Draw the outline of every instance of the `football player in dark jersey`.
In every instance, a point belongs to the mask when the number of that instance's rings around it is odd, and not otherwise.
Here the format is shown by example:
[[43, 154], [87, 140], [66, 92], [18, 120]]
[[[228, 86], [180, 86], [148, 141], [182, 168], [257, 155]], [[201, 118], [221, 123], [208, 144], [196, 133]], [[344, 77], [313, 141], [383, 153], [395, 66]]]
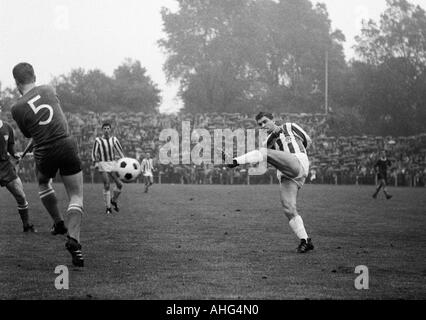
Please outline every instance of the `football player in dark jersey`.
[[381, 157], [376, 163], [374, 167], [375, 170], [377, 174], [377, 178], [378, 184], [376, 188], [376, 192], [373, 194], [373, 198], [376, 199], [379, 193], [382, 188], [385, 195], [388, 200], [392, 198], [393, 196], [388, 193], [387, 190], [387, 172], [389, 168], [392, 164], [390, 160], [388, 159], [386, 155], [386, 151], [382, 151], [381, 153]]
[[[18, 89], [22, 96], [12, 107], [12, 116], [25, 137], [33, 140], [33, 153], [35, 158], [40, 198], [44, 206], [51, 216], [54, 222], [51, 234], [68, 234], [66, 247], [72, 256], [72, 261], [75, 266], [84, 267], [84, 260], [82, 254], [80, 240], [80, 229], [83, 212], [83, 182], [82, 169], [76, 142], [70, 135], [67, 122], [54, 88], [46, 85], [36, 86], [36, 78], [33, 67], [27, 63], [20, 63], [13, 68], [13, 75]], [[56, 195], [51, 183], [58, 171], [61, 177], [69, 198], [69, 205], [67, 211], [67, 227], [59, 209]]]
[[[19, 162], [20, 157], [18, 153], [16, 153], [14, 147], [15, 143], [14, 132], [12, 128], [8, 123], [3, 121], [0, 118], [0, 187], [5, 187], [14, 197], [17, 203], [18, 212], [21, 218], [23, 225], [23, 232], [36, 232], [34, 225], [30, 224], [28, 204], [21, 179], [18, 176], [14, 166], [11, 161], [11, 156], [14, 160]], [[0, 105], [0, 116], [2, 110]]]

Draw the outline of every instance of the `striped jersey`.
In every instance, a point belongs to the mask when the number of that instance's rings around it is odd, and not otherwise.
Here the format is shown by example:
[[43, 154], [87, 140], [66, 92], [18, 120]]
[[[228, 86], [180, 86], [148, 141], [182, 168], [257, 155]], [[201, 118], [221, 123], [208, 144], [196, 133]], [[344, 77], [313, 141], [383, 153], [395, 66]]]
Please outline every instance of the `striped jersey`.
[[[283, 129], [278, 138], [275, 139], [275, 143], [269, 148], [276, 150], [284, 151], [295, 154], [298, 153], [302, 153], [307, 154], [306, 150], [312, 141], [308, 134], [304, 131], [301, 127], [294, 123], [286, 123], [282, 126], [282, 130]], [[270, 146], [269, 140], [275, 135], [273, 133], [269, 135], [267, 142], [268, 146]]]
[[145, 158], [142, 160], [141, 167], [142, 172], [152, 172], [153, 168], [154, 170], [153, 160], [152, 158], [150, 159]]
[[114, 136], [107, 139], [103, 137], [96, 137], [94, 145], [92, 151], [92, 162], [108, 162], [116, 160], [116, 156], [118, 153], [119, 158], [124, 158], [124, 155], [122, 147], [120, 143], [116, 137]]

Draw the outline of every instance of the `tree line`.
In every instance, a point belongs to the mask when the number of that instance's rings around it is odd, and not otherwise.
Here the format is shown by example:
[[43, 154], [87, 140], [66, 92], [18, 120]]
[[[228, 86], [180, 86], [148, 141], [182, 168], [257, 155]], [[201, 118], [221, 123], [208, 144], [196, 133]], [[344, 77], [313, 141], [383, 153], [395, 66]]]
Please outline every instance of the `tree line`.
[[[147, 74], [147, 70], [141, 65], [140, 61], [134, 60], [127, 58], [123, 63], [114, 70], [112, 76], [107, 75], [102, 71], [97, 69], [91, 70], [85, 70], [81, 68], [73, 69], [67, 74], [61, 75], [54, 78], [51, 83], [56, 89], [58, 95], [61, 101], [61, 105], [66, 112], [77, 112], [92, 111], [101, 113], [109, 111], [122, 112], [134, 112], [157, 113], [161, 102], [161, 92], [158, 87]], [[6, 108], [10, 107], [13, 101], [17, 99], [19, 95], [16, 89], [7, 88], [2, 91], [0, 86], [0, 104]]]
[[404, 0], [387, 0], [387, 7], [378, 21], [365, 21], [356, 42], [356, 58], [346, 62], [343, 50], [345, 38], [341, 30], [333, 30], [326, 6], [322, 4], [313, 5], [310, 0], [177, 0], [179, 8], [175, 13], [165, 7], [162, 12], [166, 37], [158, 42], [168, 56], [164, 69], [169, 79], [180, 80], [180, 95], [188, 112], [208, 111], [253, 113], [261, 109], [284, 113], [291, 112], [324, 113], [326, 97], [326, 71], [328, 76], [328, 98], [332, 128], [341, 133], [411, 134], [426, 131], [426, 15], [423, 9]]

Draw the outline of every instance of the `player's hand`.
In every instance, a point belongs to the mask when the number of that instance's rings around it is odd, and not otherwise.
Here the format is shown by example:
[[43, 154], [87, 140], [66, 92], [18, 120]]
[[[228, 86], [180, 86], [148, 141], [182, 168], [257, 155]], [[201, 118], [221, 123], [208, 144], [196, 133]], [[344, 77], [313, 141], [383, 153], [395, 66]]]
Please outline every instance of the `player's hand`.
[[21, 159], [21, 155], [20, 153], [16, 153], [13, 155], [12, 156], [17, 163], [18, 163], [20, 162], [22, 158]]

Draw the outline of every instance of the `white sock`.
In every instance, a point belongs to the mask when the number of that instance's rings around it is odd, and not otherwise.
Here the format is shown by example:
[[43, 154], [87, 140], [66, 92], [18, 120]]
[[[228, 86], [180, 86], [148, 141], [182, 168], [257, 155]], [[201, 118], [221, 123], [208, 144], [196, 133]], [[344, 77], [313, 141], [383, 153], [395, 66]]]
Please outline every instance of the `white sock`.
[[302, 239], [307, 240], [308, 238], [308, 236], [304, 226], [303, 220], [301, 216], [299, 215], [298, 215], [291, 220], [290, 220], [289, 224], [291, 228], [299, 239], [302, 240]]
[[104, 191], [104, 200], [106, 207], [107, 208], [111, 208], [111, 192], [109, 191]]
[[247, 164], [251, 164], [258, 163], [262, 162], [265, 158], [262, 152], [258, 150], [254, 150], [254, 151], [248, 153], [242, 156], [235, 158], [238, 164], [242, 165]]

